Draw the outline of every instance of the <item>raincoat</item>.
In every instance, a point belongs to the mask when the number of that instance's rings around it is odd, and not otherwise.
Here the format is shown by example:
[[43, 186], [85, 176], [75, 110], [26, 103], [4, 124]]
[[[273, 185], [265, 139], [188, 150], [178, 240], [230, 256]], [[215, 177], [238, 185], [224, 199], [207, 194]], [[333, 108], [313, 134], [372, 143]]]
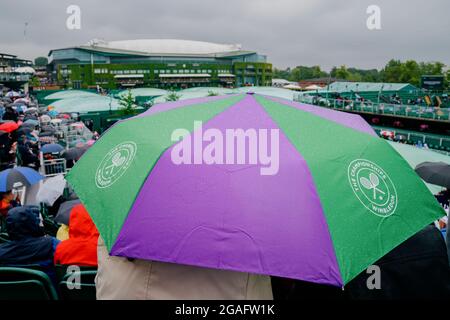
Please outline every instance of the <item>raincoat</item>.
[[167, 300], [190, 299], [220, 300], [225, 299], [254, 300], [273, 300], [270, 277], [241, 272], [205, 268], [152, 261], [138, 260], [131, 260], [121, 257], [109, 256], [107, 249], [101, 237], [99, 237], [98, 250], [98, 269], [96, 278], [97, 300], [113, 300], [117, 299], [124, 300], [156, 300], [163, 299]]
[[93, 222], [88, 213], [82, 204], [78, 204], [72, 208], [70, 216], [69, 227], [69, 239], [61, 242], [58, 246], [55, 253], [54, 260], [54, 264], [68, 265], [91, 266], [97, 266], [97, 245], [99, 234]]
[[55, 238], [44, 235], [43, 230], [40, 225], [39, 210], [37, 207], [29, 206], [23, 206], [10, 209], [6, 218], [6, 228], [11, 241], [4, 243], [0, 245], [0, 265], [16, 265], [37, 264], [45, 267], [52, 265], [54, 251], [59, 241]]

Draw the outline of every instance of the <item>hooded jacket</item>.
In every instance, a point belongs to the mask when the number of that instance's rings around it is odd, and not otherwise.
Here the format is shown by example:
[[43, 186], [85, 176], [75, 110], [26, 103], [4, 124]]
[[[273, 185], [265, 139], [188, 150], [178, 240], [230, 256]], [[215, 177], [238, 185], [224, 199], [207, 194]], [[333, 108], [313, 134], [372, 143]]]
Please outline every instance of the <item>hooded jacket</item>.
[[10, 209], [6, 218], [6, 228], [11, 241], [4, 243], [0, 245], [0, 265], [13, 265], [36, 264], [46, 266], [52, 263], [54, 250], [58, 241], [54, 238], [44, 235], [43, 228], [40, 227], [39, 209], [34, 206], [23, 206]]
[[71, 211], [69, 225], [69, 239], [61, 242], [58, 246], [55, 253], [54, 260], [54, 264], [89, 266], [97, 266], [97, 245], [99, 234], [93, 222], [88, 213], [82, 204], [77, 204]]

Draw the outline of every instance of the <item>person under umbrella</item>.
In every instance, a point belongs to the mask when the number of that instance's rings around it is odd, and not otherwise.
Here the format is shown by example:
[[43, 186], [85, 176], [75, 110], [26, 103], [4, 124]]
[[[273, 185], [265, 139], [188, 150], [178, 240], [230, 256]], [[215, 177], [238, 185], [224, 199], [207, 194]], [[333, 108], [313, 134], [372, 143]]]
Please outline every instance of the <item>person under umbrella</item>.
[[69, 238], [59, 244], [55, 252], [54, 259], [54, 263], [64, 265], [97, 266], [97, 245], [99, 234], [93, 222], [88, 213], [82, 204], [77, 204], [72, 209], [70, 213], [69, 232]]
[[52, 280], [56, 280], [55, 272], [53, 266], [54, 253], [60, 241], [53, 237], [46, 236], [42, 227], [39, 212], [39, 207], [34, 206], [15, 207], [8, 212], [6, 220], [6, 228], [9, 235], [10, 241], [0, 245], [0, 265], [8, 266], [31, 264], [37, 264], [43, 267]]
[[81, 204], [81, 202], [78, 198], [74, 200], [66, 201], [61, 204], [55, 218], [55, 222], [61, 223], [67, 225], [69, 225], [70, 218], [70, 214], [73, 208], [77, 205]]
[[14, 153], [16, 153], [12, 149], [13, 146], [15, 142], [13, 140], [11, 133], [6, 132], [4, 131], [0, 131], [0, 170], [2, 170], [7, 168], [11, 166], [14, 162]]
[[63, 153], [63, 156], [66, 160], [66, 164], [67, 168], [72, 168], [74, 165], [81, 157], [87, 150], [90, 147], [86, 145], [83, 146], [75, 147], [68, 150]]
[[21, 157], [22, 165], [26, 167], [30, 166], [35, 168], [39, 168], [40, 164], [40, 161], [38, 156], [33, 151], [33, 146], [31, 142], [27, 139], [25, 135], [22, 135], [18, 140], [18, 144], [17, 146], [20, 157]]
[[0, 192], [0, 219], [2, 219], [2, 223], [1, 225], [2, 233], [4, 230], [4, 219], [6, 219], [6, 216], [9, 210], [13, 208], [21, 205], [20, 201], [19, 196], [14, 194], [12, 190], [11, 190], [4, 192]]
[[3, 115], [3, 120], [11, 120], [15, 122], [19, 121], [18, 120], [19, 115], [17, 111], [14, 110], [11, 106], [7, 106]]

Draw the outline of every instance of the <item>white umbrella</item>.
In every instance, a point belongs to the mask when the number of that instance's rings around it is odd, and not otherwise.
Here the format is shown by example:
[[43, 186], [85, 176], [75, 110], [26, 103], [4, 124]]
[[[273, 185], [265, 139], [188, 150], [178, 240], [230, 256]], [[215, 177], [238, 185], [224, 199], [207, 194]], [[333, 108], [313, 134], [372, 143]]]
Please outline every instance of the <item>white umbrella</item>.
[[27, 67], [19, 67], [14, 70], [17, 73], [22, 73], [33, 74], [37, 72], [31, 67], [25, 66]]
[[43, 123], [50, 123], [51, 119], [51, 117], [47, 115], [43, 115], [40, 117], [40, 121]]
[[313, 84], [314, 85], [310, 85], [305, 88], [305, 90], [319, 90], [323, 88], [317, 85]]
[[9, 91], [6, 95], [6, 97], [19, 97], [20, 95], [18, 92], [14, 91]]
[[30, 102], [31, 101], [27, 98], [18, 98], [20, 99], [16, 99], [14, 102], [14, 104], [24, 103], [25, 104], [29, 104]]
[[52, 206], [57, 199], [62, 195], [66, 186], [66, 180], [62, 174], [47, 179], [40, 187], [37, 193], [36, 198], [38, 202], [43, 202], [51, 206]]

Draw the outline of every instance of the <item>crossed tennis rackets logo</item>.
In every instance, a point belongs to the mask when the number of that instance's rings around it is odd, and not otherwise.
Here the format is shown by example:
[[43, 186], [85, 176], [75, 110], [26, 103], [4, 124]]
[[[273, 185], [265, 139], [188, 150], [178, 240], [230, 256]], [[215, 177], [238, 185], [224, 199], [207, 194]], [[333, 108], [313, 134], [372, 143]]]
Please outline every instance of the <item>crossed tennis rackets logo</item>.
[[364, 206], [367, 209], [374, 214], [380, 217], [387, 217], [393, 214], [397, 207], [398, 201], [396, 188], [391, 179], [384, 169], [375, 163], [366, 159], [356, 159], [351, 162], [348, 167], [348, 178], [350, 186], [357, 198]]
[[379, 200], [381, 200], [384, 198], [381, 195], [385, 195], [386, 193], [380, 189], [378, 187], [380, 183], [379, 179], [377, 175], [373, 173], [369, 173], [369, 180], [365, 177], [361, 177], [360, 180], [361, 185], [368, 190], [373, 190], [373, 199], [377, 199], [377, 193], [378, 193], [382, 194], [380, 195]]

